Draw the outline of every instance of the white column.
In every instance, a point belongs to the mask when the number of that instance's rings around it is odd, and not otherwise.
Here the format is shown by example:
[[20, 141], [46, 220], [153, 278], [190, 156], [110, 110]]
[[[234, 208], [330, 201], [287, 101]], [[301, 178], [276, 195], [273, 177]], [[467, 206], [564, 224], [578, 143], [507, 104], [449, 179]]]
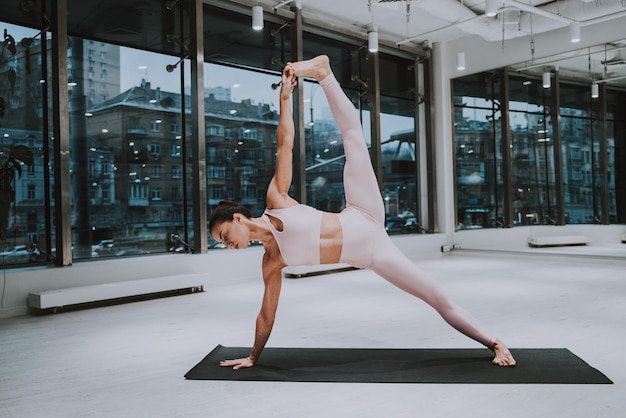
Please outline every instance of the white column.
[[445, 43], [434, 43], [432, 50], [432, 72], [434, 111], [434, 132], [435, 138], [437, 211], [438, 227], [439, 232], [448, 234], [451, 242], [455, 228], [454, 169], [453, 148], [453, 122], [452, 118], [453, 112], [451, 94], [451, 81], [449, 77], [450, 66], [455, 64], [450, 59], [449, 46]]

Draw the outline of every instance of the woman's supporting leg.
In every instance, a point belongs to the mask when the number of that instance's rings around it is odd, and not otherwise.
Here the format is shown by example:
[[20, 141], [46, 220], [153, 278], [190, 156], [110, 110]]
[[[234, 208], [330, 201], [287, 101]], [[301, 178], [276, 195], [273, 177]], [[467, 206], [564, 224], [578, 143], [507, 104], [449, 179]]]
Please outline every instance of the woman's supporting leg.
[[478, 325], [476, 321], [466, 310], [452, 302], [444, 293], [430, 276], [412, 262], [396, 247], [387, 234], [380, 234], [377, 238], [377, 244], [374, 250], [374, 260], [370, 267], [370, 269], [397, 287], [421, 299], [430, 305], [441, 315], [444, 320], [458, 331], [491, 349], [495, 354], [493, 363], [502, 366], [514, 366], [516, 362], [505, 344], [498, 339], [490, 336]]
[[495, 340], [480, 329], [474, 318], [464, 309], [454, 304], [446, 294], [442, 291], [433, 278], [408, 259], [393, 243], [387, 236], [383, 237], [380, 233], [382, 241], [377, 243], [374, 256], [374, 261], [370, 268], [379, 275], [399, 288], [421, 299], [435, 309], [447, 323], [462, 333], [488, 347], [492, 346]]

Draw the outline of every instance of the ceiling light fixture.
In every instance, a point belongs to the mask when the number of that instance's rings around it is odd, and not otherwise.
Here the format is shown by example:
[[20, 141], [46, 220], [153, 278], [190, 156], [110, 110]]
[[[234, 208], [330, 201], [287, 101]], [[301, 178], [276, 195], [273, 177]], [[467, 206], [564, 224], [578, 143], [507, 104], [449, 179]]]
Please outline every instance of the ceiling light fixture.
[[456, 64], [457, 62], [457, 70], [461, 71], [464, 70], [465, 70], [465, 53], [463, 52], [458, 52], [457, 55]]
[[486, 0], [485, 5], [485, 12], [486, 16], [491, 17], [493, 17], [497, 15], [498, 7], [499, 9], [498, 0]]
[[591, 97], [595, 99], [599, 97], [599, 84], [594, 82], [594, 83], [591, 84]]
[[378, 30], [376, 25], [373, 24], [368, 27], [368, 49], [371, 53], [375, 53], [378, 52]]
[[570, 40], [572, 43], [576, 43], [580, 42], [581, 38], [581, 30], [580, 23], [576, 21], [572, 21], [569, 26], [570, 36]]
[[551, 75], [549, 71], [547, 71], [543, 73], [543, 87], [546, 88], [546, 89], [551, 87]]
[[258, 5], [252, 7], [252, 27], [255, 31], [259, 31], [263, 29], [264, 25], [263, 14], [263, 7]]
[[368, 49], [370, 53], [374, 53], [378, 52], [379, 43], [378, 34], [378, 29], [374, 21], [374, 11], [372, 1], [368, 0], [368, 7], [370, 15], [371, 23], [367, 26], [368, 44]]

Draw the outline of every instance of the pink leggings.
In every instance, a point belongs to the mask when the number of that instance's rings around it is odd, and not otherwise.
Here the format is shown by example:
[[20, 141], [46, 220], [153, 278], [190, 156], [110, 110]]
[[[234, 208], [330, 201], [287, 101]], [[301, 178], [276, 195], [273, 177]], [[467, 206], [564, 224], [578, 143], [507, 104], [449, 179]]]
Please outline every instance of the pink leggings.
[[344, 170], [344, 185], [346, 200], [346, 208], [338, 215], [342, 226], [343, 245], [340, 261], [357, 267], [370, 269], [397, 287], [423, 300], [431, 306], [453, 327], [464, 334], [488, 347], [493, 346], [494, 340], [479, 328], [472, 316], [466, 311], [453, 303], [438, 286], [435, 281], [406, 257], [395, 245], [389, 237], [385, 229], [385, 211], [378, 184], [371, 163], [368, 150], [363, 136], [361, 123], [355, 108], [343, 91], [332, 73], [320, 82], [328, 100], [335, 120], [341, 132], [346, 159]]

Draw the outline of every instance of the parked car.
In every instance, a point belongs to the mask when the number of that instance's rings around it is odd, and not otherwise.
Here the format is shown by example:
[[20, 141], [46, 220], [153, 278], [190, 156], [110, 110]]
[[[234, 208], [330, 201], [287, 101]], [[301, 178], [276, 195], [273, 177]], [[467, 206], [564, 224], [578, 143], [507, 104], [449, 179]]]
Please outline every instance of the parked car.
[[110, 239], [105, 240], [101, 240], [97, 245], [92, 245], [92, 256], [108, 255], [112, 255], [114, 251], [113, 249], [114, 245], [114, 240]]
[[385, 227], [387, 232], [389, 233], [400, 232], [404, 232], [404, 228], [405, 222], [402, 218], [394, 216], [388, 216], [385, 222]]
[[41, 260], [43, 256], [40, 251], [35, 247], [32, 252], [27, 250], [27, 245], [18, 245], [4, 251], [0, 253], [0, 263], [23, 263], [36, 262]]

